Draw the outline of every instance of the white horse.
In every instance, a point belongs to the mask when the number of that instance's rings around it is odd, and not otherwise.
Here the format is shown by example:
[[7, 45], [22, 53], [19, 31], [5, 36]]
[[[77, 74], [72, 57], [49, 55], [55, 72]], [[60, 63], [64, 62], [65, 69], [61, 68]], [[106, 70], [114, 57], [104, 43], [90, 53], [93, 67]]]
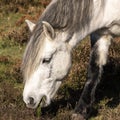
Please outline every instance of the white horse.
[[78, 120], [87, 118], [90, 109], [95, 100], [95, 91], [97, 86], [100, 81], [101, 76], [103, 67], [107, 63], [108, 50], [111, 43], [111, 39], [117, 36], [120, 36], [120, 0], [52, 0], [36, 24], [33, 23], [28, 20], [26, 20], [32, 35], [31, 36], [24, 55], [22, 66], [23, 75], [25, 84], [23, 94], [23, 99], [26, 104], [28, 108], [36, 108], [40, 104], [42, 107], [47, 106], [51, 103], [51, 99], [53, 98], [61, 84], [63, 79], [68, 73], [71, 67], [71, 53], [74, 47], [84, 38], [88, 35], [91, 35], [91, 44], [92, 48], [91, 52], [89, 65], [88, 68], [87, 81], [84, 88], [77, 106], [76, 105], [72, 120], [73, 119], [78, 119]]

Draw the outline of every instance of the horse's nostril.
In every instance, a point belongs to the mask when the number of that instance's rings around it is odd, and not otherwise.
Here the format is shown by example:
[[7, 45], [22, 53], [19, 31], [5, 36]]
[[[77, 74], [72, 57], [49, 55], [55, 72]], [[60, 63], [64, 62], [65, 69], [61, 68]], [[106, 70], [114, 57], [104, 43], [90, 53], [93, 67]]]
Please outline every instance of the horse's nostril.
[[34, 104], [34, 98], [33, 97], [29, 97], [29, 104], [32, 104], [30, 105]]

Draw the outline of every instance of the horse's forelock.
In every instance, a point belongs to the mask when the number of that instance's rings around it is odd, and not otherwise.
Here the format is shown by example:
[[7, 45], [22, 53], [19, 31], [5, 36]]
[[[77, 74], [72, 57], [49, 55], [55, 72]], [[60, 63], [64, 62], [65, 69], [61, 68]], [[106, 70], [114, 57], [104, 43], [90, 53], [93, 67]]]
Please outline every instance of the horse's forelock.
[[42, 54], [42, 49], [44, 46], [44, 37], [46, 37], [42, 34], [38, 37], [37, 38], [36, 42], [33, 43], [35, 44], [32, 43], [34, 38], [33, 37], [35, 36], [32, 36], [26, 48], [23, 59], [22, 63], [22, 67], [21, 68], [23, 73], [24, 79], [27, 79], [38, 67], [41, 61], [42, 57], [41, 52]]

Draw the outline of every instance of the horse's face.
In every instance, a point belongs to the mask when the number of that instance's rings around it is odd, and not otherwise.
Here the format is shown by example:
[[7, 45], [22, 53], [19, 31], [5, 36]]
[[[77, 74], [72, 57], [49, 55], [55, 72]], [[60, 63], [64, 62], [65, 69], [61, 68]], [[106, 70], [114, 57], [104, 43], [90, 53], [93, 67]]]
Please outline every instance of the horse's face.
[[[39, 102], [42, 107], [46, 106], [50, 104], [51, 100], [54, 96], [61, 84], [62, 80], [67, 74], [71, 66], [71, 51], [69, 46], [68, 43], [67, 43], [63, 41], [58, 38], [57, 34], [49, 23], [44, 22], [43, 28], [44, 28], [43, 32], [45, 39], [44, 37], [44, 41], [42, 45], [41, 56], [40, 58], [41, 60], [37, 68], [30, 76], [28, 80], [26, 80], [24, 89], [23, 93], [23, 97], [24, 101], [29, 108], [34, 108], [38, 107]], [[27, 74], [26, 75], [27, 77]]]

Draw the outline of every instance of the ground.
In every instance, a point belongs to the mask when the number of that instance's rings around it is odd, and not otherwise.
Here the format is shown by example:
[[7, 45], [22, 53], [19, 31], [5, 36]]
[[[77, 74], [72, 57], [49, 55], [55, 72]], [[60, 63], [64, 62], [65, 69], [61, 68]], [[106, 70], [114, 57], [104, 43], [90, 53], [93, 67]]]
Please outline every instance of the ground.
[[[20, 71], [20, 67], [22, 59], [23, 54], [29, 37], [29, 31], [25, 23], [25, 19], [30, 19], [35, 23], [49, 2], [50, 0], [9, 0], [1, 0], [0, 7], [0, 120], [70, 120], [70, 117], [73, 110], [78, 101], [79, 98], [86, 80], [86, 74], [89, 57], [90, 49], [90, 45], [89, 36], [84, 39], [73, 51], [73, 64], [70, 73], [67, 78], [66, 77], [63, 83], [51, 105], [47, 108], [42, 109], [39, 107], [35, 110], [28, 109], [25, 105], [22, 99], [23, 83], [22, 76]], [[90, 119], [91, 120], [120, 120], [120, 61], [120, 38], [118, 38], [114, 40], [113, 39], [111, 47], [109, 51], [108, 63], [104, 68], [104, 73], [102, 77], [101, 84], [98, 86], [96, 94], [96, 102], [94, 106], [94, 110]]]

